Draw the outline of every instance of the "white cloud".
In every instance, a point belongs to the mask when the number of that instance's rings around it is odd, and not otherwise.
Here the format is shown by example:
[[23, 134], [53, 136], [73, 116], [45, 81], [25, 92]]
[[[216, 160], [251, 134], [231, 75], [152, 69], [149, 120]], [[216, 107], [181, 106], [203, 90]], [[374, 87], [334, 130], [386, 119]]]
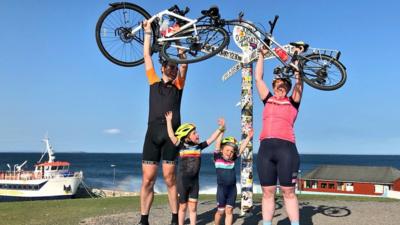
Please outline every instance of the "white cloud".
[[111, 134], [112, 135], [121, 133], [120, 129], [114, 128], [109, 128], [111, 129], [106, 129], [102, 131], [107, 134]]

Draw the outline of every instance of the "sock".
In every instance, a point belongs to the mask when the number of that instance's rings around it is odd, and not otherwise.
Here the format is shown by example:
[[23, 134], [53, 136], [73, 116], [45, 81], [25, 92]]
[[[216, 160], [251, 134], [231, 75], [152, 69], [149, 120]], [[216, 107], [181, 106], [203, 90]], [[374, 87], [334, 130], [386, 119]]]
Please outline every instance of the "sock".
[[145, 224], [143, 225], [148, 225], [149, 224], [148, 219], [149, 215], [141, 215], [140, 223]]
[[175, 213], [172, 213], [172, 217], [171, 222], [179, 223], [178, 222], [178, 213], [174, 214]]
[[291, 221], [291, 225], [299, 225], [299, 222], [297, 221]]
[[272, 222], [271, 221], [267, 221], [263, 220], [263, 225], [272, 225]]

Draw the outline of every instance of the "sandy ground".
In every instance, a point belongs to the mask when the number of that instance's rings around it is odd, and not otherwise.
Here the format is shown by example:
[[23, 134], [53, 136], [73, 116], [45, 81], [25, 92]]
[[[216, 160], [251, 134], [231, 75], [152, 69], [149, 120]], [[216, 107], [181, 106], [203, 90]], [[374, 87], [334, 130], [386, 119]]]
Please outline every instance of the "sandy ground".
[[[374, 202], [338, 201], [325, 201], [312, 200], [308, 201], [300, 201], [300, 224], [303, 225], [400, 225], [400, 202]], [[81, 225], [135, 225], [139, 220], [140, 216], [138, 212], [127, 213], [105, 216], [88, 218], [80, 222]], [[239, 215], [240, 211], [237, 206], [234, 211], [234, 224], [242, 224], [255, 225], [262, 224], [261, 207], [260, 203], [255, 203], [252, 214], [241, 217]], [[198, 208], [198, 219], [197, 224], [213, 224], [213, 220], [215, 211], [215, 201], [200, 201]], [[168, 206], [152, 207], [149, 220], [151, 225], [168, 225], [171, 217]], [[288, 219], [281, 200], [277, 200], [276, 209], [273, 221], [273, 225], [291, 225]], [[186, 220], [186, 224], [189, 224], [189, 220]]]

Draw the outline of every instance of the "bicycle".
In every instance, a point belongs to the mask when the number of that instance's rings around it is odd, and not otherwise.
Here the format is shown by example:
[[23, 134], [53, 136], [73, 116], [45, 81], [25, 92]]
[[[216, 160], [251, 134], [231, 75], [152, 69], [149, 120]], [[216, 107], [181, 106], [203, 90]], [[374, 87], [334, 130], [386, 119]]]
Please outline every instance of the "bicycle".
[[[214, 25], [220, 19], [218, 14], [216, 14], [212, 8], [202, 11], [202, 16], [196, 19], [191, 19], [184, 16], [190, 11], [187, 6], [183, 11], [175, 5], [152, 16], [145, 10], [139, 6], [128, 2], [122, 2], [120, 3], [111, 3], [109, 8], [101, 15], [96, 25], [96, 41], [103, 55], [112, 62], [118, 65], [130, 67], [139, 65], [144, 62], [143, 55], [143, 48], [144, 32], [142, 28], [142, 21], [146, 19], [150, 22], [156, 21], [156, 23], [152, 23], [152, 53], [160, 51], [161, 56], [166, 59], [172, 58], [168, 54], [178, 55], [178, 48], [185, 49], [186, 57], [184, 63], [193, 63], [207, 59], [221, 51], [229, 42], [229, 37], [226, 31], [222, 28]], [[213, 46], [214, 50], [206, 52], [201, 50], [207, 45]]]
[[[303, 80], [309, 85], [314, 88], [326, 91], [335, 90], [343, 86], [347, 78], [346, 68], [339, 60], [341, 53], [337, 50], [310, 48], [305, 44], [303, 52], [294, 52], [292, 48], [296, 47], [297, 43], [290, 43], [290, 48], [285, 48], [275, 40], [272, 34], [279, 16], [275, 16], [273, 22], [269, 21], [270, 28], [270, 32], [265, 32], [250, 22], [242, 20], [243, 14], [240, 14], [238, 20], [229, 20], [224, 22], [224, 25], [232, 25], [244, 27], [259, 41], [260, 45], [267, 49], [269, 54], [264, 57], [276, 57], [282, 65], [275, 68], [274, 73], [276, 76], [281, 77], [294, 78], [296, 71], [299, 71]], [[298, 66], [294, 66], [294, 61], [299, 60]], [[252, 57], [254, 61], [257, 57]]]
[[[309, 48], [311, 53], [306, 51], [301, 54], [291, 51], [292, 48], [286, 49], [273, 38], [272, 34], [279, 16], [275, 16], [274, 22], [269, 21], [270, 31], [265, 32], [250, 22], [243, 19], [243, 13], [239, 13], [239, 19], [229, 20], [221, 19], [218, 7], [211, 7], [210, 9], [201, 11], [202, 15], [196, 19], [190, 19], [184, 16], [190, 9], [181, 10], [175, 5], [169, 9], [160, 12], [152, 16], [140, 6], [124, 2], [120, 3], [112, 3], [108, 9], [100, 16], [96, 26], [96, 41], [101, 51], [107, 59], [121, 66], [137, 66], [144, 62], [142, 53], [144, 33], [140, 23], [145, 19], [158, 22], [152, 24], [152, 53], [159, 51], [161, 56], [167, 60], [179, 64], [194, 63], [210, 58], [228, 47], [231, 34], [230, 26], [239, 26], [245, 28], [257, 41], [253, 46], [255, 50], [262, 46], [269, 50], [270, 55], [278, 59], [282, 65], [273, 72], [280, 76], [293, 78], [295, 70], [299, 71], [304, 81], [312, 87], [322, 90], [335, 90], [344, 85], [347, 77], [346, 68], [339, 60], [341, 53], [336, 50]], [[116, 44], [122, 44], [120, 58], [113, 49]], [[178, 53], [179, 48], [187, 55], [183, 59]], [[295, 60], [299, 60], [298, 67], [292, 66]], [[106, 39], [112, 39], [111, 47], [104, 46], [110, 42]], [[133, 23], [130, 19], [138, 15], [138, 19]], [[250, 62], [257, 58], [257, 54], [252, 56]], [[140, 47], [133, 47], [137, 43]]]
[[[250, 43], [254, 49], [253, 54], [250, 58], [249, 62], [256, 60], [258, 55], [256, 50], [261, 47], [268, 49], [268, 54], [264, 57], [275, 57], [282, 64], [274, 69], [274, 74], [279, 77], [294, 78], [296, 71], [299, 71], [303, 80], [309, 85], [314, 88], [327, 91], [335, 90], [343, 86], [347, 78], [346, 68], [339, 60], [341, 52], [337, 50], [322, 49], [314, 48], [309, 48], [307, 43], [303, 53], [293, 52], [296, 43], [290, 43], [291, 47], [285, 48], [275, 40], [272, 34], [279, 16], [275, 16], [274, 20], [268, 22], [270, 26], [270, 31], [266, 32], [262, 30], [249, 21], [243, 20], [243, 13], [241, 12], [238, 19], [228, 20], [221, 20], [216, 23], [223, 27], [239, 26], [241, 27], [251, 34], [253, 39], [257, 40], [258, 43]], [[183, 62], [183, 60], [178, 58], [171, 59], [167, 57], [167, 60], [179, 63]], [[294, 66], [294, 61], [299, 60], [298, 66]], [[228, 29], [228, 35], [232, 34], [231, 29]]]

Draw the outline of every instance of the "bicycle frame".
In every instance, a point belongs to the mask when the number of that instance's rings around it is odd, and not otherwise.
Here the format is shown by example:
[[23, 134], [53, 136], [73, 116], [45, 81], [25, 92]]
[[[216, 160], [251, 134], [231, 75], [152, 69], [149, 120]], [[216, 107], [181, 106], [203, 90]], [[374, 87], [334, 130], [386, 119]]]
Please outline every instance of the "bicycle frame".
[[[228, 20], [224, 21], [224, 26], [240, 26], [248, 30], [259, 42], [263, 46], [269, 51], [265, 57], [269, 57], [273, 56], [280, 61], [281, 64], [285, 67], [290, 67], [292, 60], [290, 60], [287, 62], [281, 59], [271, 46], [275, 46], [277, 48], [283, 49], [286, 53], [292, 59], [294, 55], [293, 48], [295, 47], [290, 47], [289, 49], [285, 49], [282, 45], [275, 40], [271, 33], [264, 32], [260, 29], [250, 22], [245, 20], [240, 19], [238, 20]], [[319, 55], [323, 54], [331, 56], [339, 60], [340, 55], [340, 51], [335, 50], [325, 49], [309, 48], [313, 54], [319, 54]], [[304, 52], [296, 56], [303, 59], [307, 59]], [[324, 66], [324, 64], [316, 62], [319, 66]], [[256, 32], [260, 32], [261, 36], [257, 35]], [[269, 41], [269, 44], [265, 43]]]
[[[206, 16], [203, 16], [197, 19], [190, 19], [188, 18], [175, 13], [168, 10], [163, 10], [150, 18], [148, 21], [151, 22], [158, 18], [159, 21], [161, 21], [162, 17], [168, 15], [166, 16], [171, 16], [188, 22], [177, 30], [172, 32], [168, 32], [165, 36], [166, 37], [157, 37], [157, 43], [163, 42], [166, 41], [174, 41], [184, 39], [189, 37], [190, 36], [170, 37], [190, 27], [194, 28], [195, 35], [197, 36], [197, 30], [196, 25], [198, 21], [199, 21]], [[134, 37], [135, 33], [142, 29], [142, 25], [140, 25], [132, 29], [131, 34]]]
[[[271, 43], [271, 42], [277, 47], [282, 48], [280, 49], [285, 49], [282, 45], [275, 41], [273, 36], [270, 34], [262, 31], [257, 27], [250, 22], [245, 20], [226, 20], [228, 21], [224, 21], [224, 26], [240, 26], [246, 29], [264, 46], [269, 50], [269, 53], [276, 57], [283, 65], [287, 66], [290, 64], [288, 64], [280, 58], [276, 52], [270, 47]], [[270, 41], [270, 45], [269, 45], [265, 42], [261, 36], [263, 36]], [[285, 50], [288, 55], [292, 57], [293, 56], [292, 51], [290, 48], [288, 52]], [[258, 32], [262, 35], [260, 36], [255, 32]]]

